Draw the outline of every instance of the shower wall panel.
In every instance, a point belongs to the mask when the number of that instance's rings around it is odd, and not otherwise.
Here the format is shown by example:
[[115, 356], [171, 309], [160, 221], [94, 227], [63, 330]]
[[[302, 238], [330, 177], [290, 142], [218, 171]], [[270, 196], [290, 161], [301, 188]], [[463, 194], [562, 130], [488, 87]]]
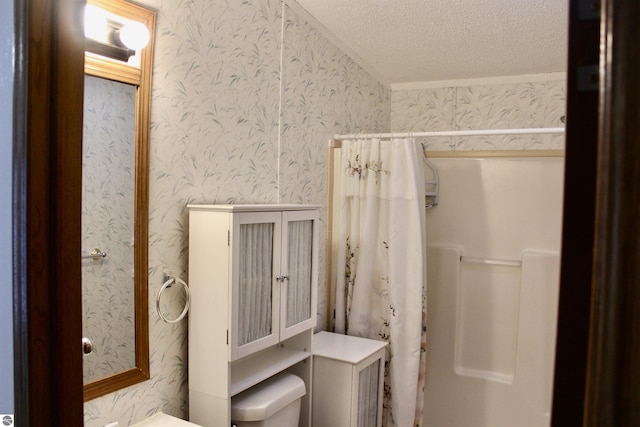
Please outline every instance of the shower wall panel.
[[[473, 426], [478, 427], [545, 427], [549, 426], [558, 289], [563, 167], [563, 158], [433, 158], [440, 175], [440, 204], [427, 211], [428, 267], [428, 308], [427, 365], [424, 420], [427, 427]], [[508, 261], [503, 264], [490, 263], [496, 260]]]

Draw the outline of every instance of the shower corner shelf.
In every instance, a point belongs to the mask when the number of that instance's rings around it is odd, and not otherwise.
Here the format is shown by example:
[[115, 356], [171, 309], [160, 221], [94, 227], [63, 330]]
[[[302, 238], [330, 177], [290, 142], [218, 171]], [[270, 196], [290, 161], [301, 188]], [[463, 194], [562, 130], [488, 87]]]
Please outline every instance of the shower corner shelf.
[[425, 181], [425, 207], [430, 208], [438, 205], [439, 201], [439, 176], [438, 171], [434, 164], [425, 156], [424, 161], [425, 165], [429, 168], [433, 176], [432, 180]]

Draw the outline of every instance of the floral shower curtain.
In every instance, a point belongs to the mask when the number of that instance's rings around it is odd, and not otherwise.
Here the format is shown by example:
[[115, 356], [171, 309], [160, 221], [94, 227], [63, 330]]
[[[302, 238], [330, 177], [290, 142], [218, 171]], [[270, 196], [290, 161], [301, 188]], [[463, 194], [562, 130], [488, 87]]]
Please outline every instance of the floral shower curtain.
[[344, 140], [341, 152], [341, 175], [334, 197], [338, 207], [336, 216], [337, 230], [336, 332], [388, 341], [385, 371], [383, 427], [403, 427], [420, 426], [422, 417], [425, 359], [426, 323], [426, 260], [423, 155], [420, 145], [409, 139], [378, 140]]

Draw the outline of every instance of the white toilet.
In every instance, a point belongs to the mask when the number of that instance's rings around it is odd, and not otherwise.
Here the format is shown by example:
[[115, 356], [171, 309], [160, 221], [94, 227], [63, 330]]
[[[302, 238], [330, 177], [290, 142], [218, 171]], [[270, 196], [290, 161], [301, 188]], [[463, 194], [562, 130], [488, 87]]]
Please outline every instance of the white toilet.
[[294, 375], [286, 373], [280, 373], [233, 397], [231, 405], [231, 417], [233, 425], [240, 427], [298, 427], [301, 399], [306, 394], [305, 385], [302, 379]]

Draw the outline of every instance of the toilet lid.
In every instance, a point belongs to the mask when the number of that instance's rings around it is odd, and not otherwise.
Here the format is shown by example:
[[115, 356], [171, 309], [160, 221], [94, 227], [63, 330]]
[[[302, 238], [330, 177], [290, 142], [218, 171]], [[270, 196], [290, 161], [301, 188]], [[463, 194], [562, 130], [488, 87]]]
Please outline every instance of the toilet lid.
[[286, 373], [281, 373], [264, 381], [237, 395], [232, 398], [231, 407], [231, 418], [235, 421], [261, 421], [267, 419], [284, 407], [305, 395], [306, 391], [304, 382], [298, 377], [294, 375]]

